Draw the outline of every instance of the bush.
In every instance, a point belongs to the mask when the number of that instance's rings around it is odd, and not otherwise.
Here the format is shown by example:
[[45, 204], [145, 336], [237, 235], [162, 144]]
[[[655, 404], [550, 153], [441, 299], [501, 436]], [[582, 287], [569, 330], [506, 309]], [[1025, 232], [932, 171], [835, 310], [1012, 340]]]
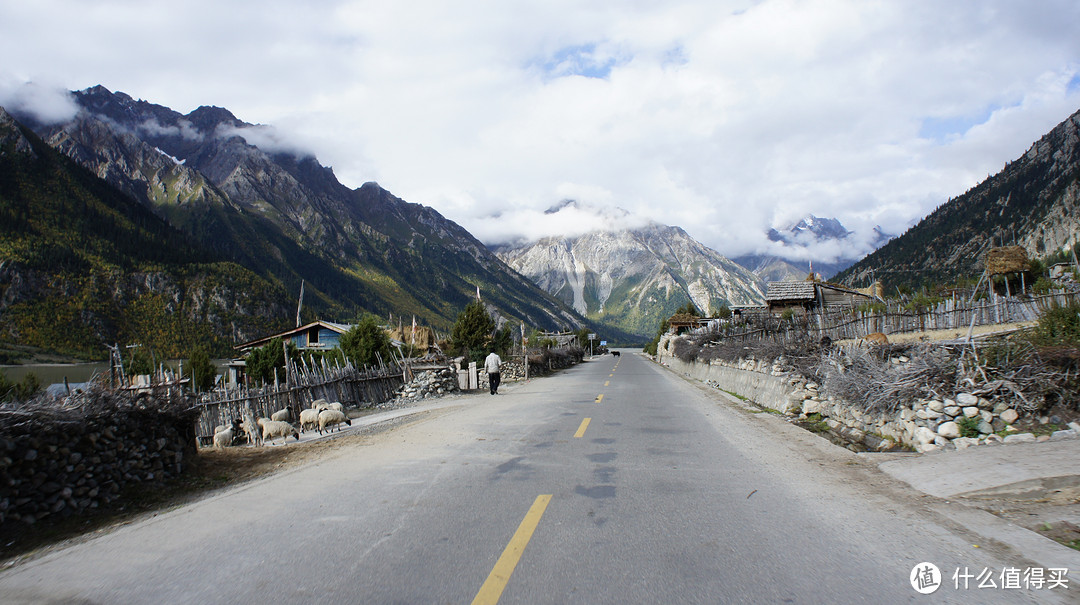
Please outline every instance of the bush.
[[977, 429], [981, 421], [981, 417], [966, 417], [956, 421], [959, 428], [961, 437], [976, 438], [980, 436], [980, 431]]
[[1032, 286], [1032, 291], [1036, 294], [1046, 294], [1056, 287], [1054, 283], [1045, 276], [1040, 276]]
[[1080, 304], [1075, 303], [1067, 306], [1055, 306], [1046, 311], [1040, 318], [1032, 337], [1032, 343], [1041, 346], [1064, 346], [1075, 347], [1080, 346]]
[[351, 329], [340, 336], [339, 346], [343, 355], [357, 367], [369, 366], [378, 364], [380, 359], [386, 362], [393, 360], [389, 335], [379, 326], [378, 320], [374, 315], [366, 314]]
[[0, 403], [9, 402], [18, 402], [27, 401], [34, 398], [40, 393], [41, 389], [40, 381], [35, 373], [27, 373], [20, 382], [9, 381], [4, 374], [0, 373]]

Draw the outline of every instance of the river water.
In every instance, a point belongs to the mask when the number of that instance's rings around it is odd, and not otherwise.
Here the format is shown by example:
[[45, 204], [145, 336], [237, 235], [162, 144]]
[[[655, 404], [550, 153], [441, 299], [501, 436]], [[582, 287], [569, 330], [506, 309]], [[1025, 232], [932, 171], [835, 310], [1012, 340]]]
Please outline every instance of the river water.
[[[105, 374], [109, 372], [109, 365], [107, 361], [69, 364], [37, 364], [15, 365], [0, 365], [0, 372], [10, 381], [17, 382], [22, 380], [25, 375], [32, 373], [36, 375], [40, 384], [47, 386], [51, 384], [64, 383], [65, 379], [71, 384], [87, 382], [95, 374]], [[165, 366], [175, 371], [180, 367], [180, 360], [165, 361]], [[211, 360], [220, 373], [223, 366], [231, 360]], [[183, 372], [188, 375], [186, 366]]]
[[71, 383], [79, 383], [86, 382], [96, 373], [104, 373], [108, 371], [108, 362], [94, 362], [92, 363], [62, 364], [33, 364], [8, 366], [0, 364], [0, 372], [10, 381], [16, 382], [22, 380], [27, 374], [32, 373], [36, 375], [42, 385], [47, 385], [55, 383], [63, 383], [65, 378]]

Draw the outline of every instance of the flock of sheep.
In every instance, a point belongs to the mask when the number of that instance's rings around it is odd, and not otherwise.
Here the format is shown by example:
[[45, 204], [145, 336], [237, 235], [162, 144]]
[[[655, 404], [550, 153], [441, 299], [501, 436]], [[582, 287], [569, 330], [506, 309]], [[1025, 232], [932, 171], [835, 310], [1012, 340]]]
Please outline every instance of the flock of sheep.
[[291, 435], [299, 441], [299, 435], [309, 429], [315, 429], [320, 435], [333, 429], [340, 430], [340, 424], [351, 425], [351, 421], [344, 412], [343, 405], [339, 402], [328, 402], [324, 399], [319, 399], [312, 402], [311, 408], [302, 410], [300, 414], [300, 431], [290, 422], [290, 410], [286, 408], [273, 413], [270, 418], [255, 419], [250, 411], [245, 413], [243, 419], [234, 418], [231, 424], [216, 427], [212, 445], [218, 450], [233, 444], [243, 434], [250, 445], [259, 445], [281, 436], [283, 445]]

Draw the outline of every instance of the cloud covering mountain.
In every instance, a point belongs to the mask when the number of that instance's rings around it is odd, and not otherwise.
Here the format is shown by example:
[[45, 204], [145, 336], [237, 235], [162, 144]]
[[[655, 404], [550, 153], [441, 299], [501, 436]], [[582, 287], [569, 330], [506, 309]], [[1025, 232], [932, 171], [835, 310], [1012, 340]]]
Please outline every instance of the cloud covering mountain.
[[[1080, 4], [1071, 0], [952, 2], [825, 0], [678, 0], [663, 3], [593, 2], [504, 3], [487, 1], [382, 3], [338, 0], [310, 3], [193, 0], [182, 7], [160, 0], [120, 4], [59, 1], [6, 3], [0, 26], [0, 105], [31, 97], [43, 120], [62, 115], [71, 103], [42, 93], [98, 85], [136, 92], [185, 113], [205, 104], [228, 107], [252, 122], [275, 125], [275, 132], [245, 131], [264, 145], [316, 153], [349, 188], [374, 180], [403, 197], [429, 205], [490, 244], [557, 233], [567, 225], [543, 218], [543, 211], [563, 199], [624, 208], [634, 216], [685, 227], [693, 237], [724, 254], [769, 253], [768, 229], [782, 229], [810, 213], [836, 218], [856, 234], [869, 234], [875, 225], [896, 234], [1023, 152], [1029, 143], [1080, 106]], [[839, 249], [821, 246], [814, 256], [845, 255], [860, 242], [848, 239]]]

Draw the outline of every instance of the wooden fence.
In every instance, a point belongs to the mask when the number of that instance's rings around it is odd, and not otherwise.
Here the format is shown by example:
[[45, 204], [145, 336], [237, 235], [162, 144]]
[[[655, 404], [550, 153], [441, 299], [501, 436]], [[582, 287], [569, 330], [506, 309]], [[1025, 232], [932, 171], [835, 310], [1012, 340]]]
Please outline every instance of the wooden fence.
[[310, 407], [311, 402], [321, 398], [331, 402], [338, 401], [347, 407], [367, 407], [390, 400], [404, 382], [404, 370], [396, 365], [372, 367], [357, 369], [350, 365], [343, 367], [310, 367], [304, 365], [291, 368], [286, 383], [253, 388], [243, 387], [235, 389], [214, 391], [203, 396], [197, 404], [201, 412], [196, 425], [196, 433], [204, 444], [212, 438], [216, 426], [229, 424], [233, 418], [241, 418], [249, 411], [255, 418], [266, 417], [279, 410], [289, 408], [293, 423], [297, 422], [300, 410]]
[[1057, 305], [1064, 306], [1080, 302], [1080, 292], [1060, 291], [1045, 295], [1004, 297], [995, 295], [975, 302], [960, 298], [947, 299], [930, 308], [915, 310], [905, 309], [901, 302], [889, 302], [884, 309], [816, 311], [786, 319], [763, 314], [738, 322], [712, 321], [709, 325], [696, 329], [694, 333], [713, 333], [729, 339], [750, 340], [767, 338], [785, 340], [801, 337], [809, 337], [816, 340], [826, 336], [835, 341], [860, 338], [877, 331], [886, 335], [948, 329], [967, 330], [973, 326], [996, 325], [1037, 320], [1045, 310]]

